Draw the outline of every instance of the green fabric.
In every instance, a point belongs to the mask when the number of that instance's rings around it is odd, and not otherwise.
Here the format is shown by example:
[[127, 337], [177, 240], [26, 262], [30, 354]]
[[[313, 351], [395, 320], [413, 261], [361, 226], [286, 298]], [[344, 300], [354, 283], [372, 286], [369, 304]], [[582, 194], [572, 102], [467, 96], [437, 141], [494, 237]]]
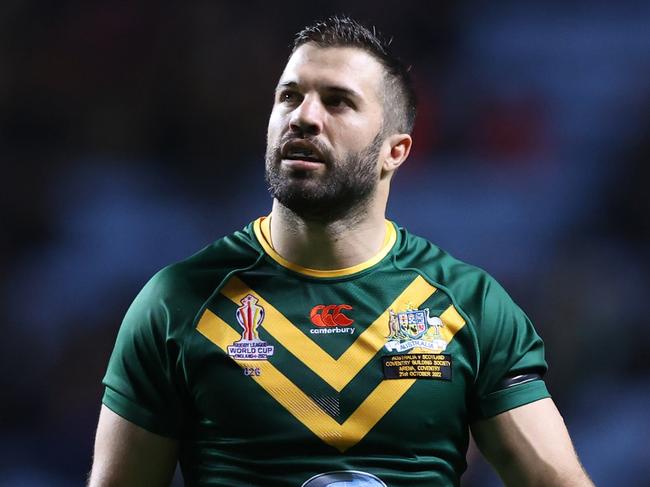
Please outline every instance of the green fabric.
[[[515, 305], [504, 290], [484, 271], [456, 260], [431, 243], [399, 228], [396, 244], [382, 261], [356, 274], [334, 278], [314, 278], [286, 269], [264, 253], [250, 226], [217, 242], [187, 260], [161, 270], [143, 289], [125, 316], [106, 374], [104, 404], [123, 417], [152, 432], [179, 439], [181, 443], [181, 466], [187, 486], [300, 486], [311, 477], [328, 471], [353, 470], [375, 475], [388, 486], [457, 486], [465, 464], [470, 421], [486, 418], [548, 396], [544, 383], [538, 380], [499, 390], [502, 379], [520, 372], [546, 372], [543, 345], [525, 314]], [[362, 334], [391, 306], [392, 301], [419, 278], [438, 289], [415, 307], [435, 318], [452, 309], [466, 322], [442, 351], [451, 361], [451, 380], [419, 378], [389, 407], [370, 396], [381, 385], [405, 384], [404, 379], [384, 379], [381, 357], [411, 352], [434, 353], [430, 350], [389, 351], [384, 342], [339, 391], [324, 379], [318, 365], [307, 366], [299, 355], [309, 341], [335, 360], [344, 361], [351, 346], [360, 353], [374, 342], [363, 342]], [[293, 412], [279, 400], [287, 391], [274, 382], [271, 393], [224, 349], [197, 329], [207, 317], [216, 316], [220, 324], [214, 326], [239, 340], [244, 330], [236, 317], [246, 305], [226, 297], [228, 288], [239, 281], [265, 310], [257, 330], [260, 340], [274, 349], [270, 356], [251, 365], [267, 363], [305, 396], [325, 424], [335, 425], [330, 435], [317, 436], [299, 417], [307, 406], [295, 394], [291, 397]], [[326, 437], [346, 436], [346, 426], [339, 429], [362, 406], [386, 411], [362, 437], [342, 450], [333, 446]], [[354, 323], [319, 327], [310, 320], [315, 305], [349, 305], [341, 313]], [[293, 326], [299, 331], [298, 347], [290, 344], [284, 333]], [[382, 341], [389, 342], [389, 320], [379, 320]], [[270, 372], [265, 368], [259, 379], [270, 380]], [[286, 320], [289, 324], [275, 328], [276, 320]], [[326, 329], [340, 332], [313, 333]]]
[[536, 380], [531, 382], [496, 391], [486, 396], [480, 403], [481, 416], [486, 418], [494, 416], [502, 412], [513, 408], [513, 404], [520, 405], [524, 405], [546, 397], [550, 396], [543, 381]]

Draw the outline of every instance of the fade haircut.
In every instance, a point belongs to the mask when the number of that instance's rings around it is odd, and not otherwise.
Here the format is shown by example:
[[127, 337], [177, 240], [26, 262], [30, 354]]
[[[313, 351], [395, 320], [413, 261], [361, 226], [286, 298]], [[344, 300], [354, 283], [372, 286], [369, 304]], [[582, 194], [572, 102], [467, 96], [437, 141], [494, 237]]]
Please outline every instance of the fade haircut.
[[296, 34], [291, 55], [301, 46], [308, 43], [312, 43], [322, 48], [335, 47], [353, 47], [361, 49], [373, 56], [384, 67], [383, 96], [384, 115], [383, 130], [389, 133], [412, 133], [416, 114], [416, 98], [408, 68], [390, 52], [389, 47], [392, 40], [385, 41], [375, 28], [369, 29], [363, 25], [347, 16], [333, 16], [306, 27]]

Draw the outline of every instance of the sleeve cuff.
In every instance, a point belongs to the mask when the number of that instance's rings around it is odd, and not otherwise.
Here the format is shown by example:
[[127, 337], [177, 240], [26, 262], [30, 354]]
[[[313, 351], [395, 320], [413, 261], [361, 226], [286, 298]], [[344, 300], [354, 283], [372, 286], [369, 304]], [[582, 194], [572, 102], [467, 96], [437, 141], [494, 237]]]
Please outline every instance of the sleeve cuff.
[[551, 397], [543, 380], [536, 380], [531, 382], [517, 385], [491, 393], [479, 400], [478, 409], [478, 419], [486, 419], [509, 410], [544, 398]]
[[178, 439], [179, 433], [178, 429], [173, 427], [171, 423], [162, 420], [151, 412], [114, 390], [106, 386], [102, 401], [102, 403], [111, 410], [123, 418], [152, 433], [174, 439]]

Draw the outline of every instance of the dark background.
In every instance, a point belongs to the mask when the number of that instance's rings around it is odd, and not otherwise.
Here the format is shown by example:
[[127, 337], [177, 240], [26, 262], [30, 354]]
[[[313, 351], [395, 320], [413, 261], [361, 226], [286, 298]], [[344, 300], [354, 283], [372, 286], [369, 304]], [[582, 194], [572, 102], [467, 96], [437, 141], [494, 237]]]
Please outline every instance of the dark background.
[[[349, 13], [393, 36], [395, 49], [413, 69], [420, 100], [413, 155], [394, 180], [388, 217], [494, 275], [528, 313], [545, 340], [550, 367], [546, 381], [565, 418], [581, 458], [598, 485], [645, 485], [650, 475], [650, 419], [649, 236], [648, 158], [650, 147], [650, 3], [643, 1], [595, 2], [342, 2], [159, 2], [3, 1], [0, 5], [0, 222], [0, 280], [3, 317], [0, 354], [0, 486], [81, 486], [91, 463], [92, 442], [102, 393], [101, 381], [121, 318], [138, 290], [154, 272], [271, 210], [262, 174], [266, 126], [274, 88], [288, 54], [291, 36], [304, 25], [334, 12]], [[464, 486], [499, 486], [487, 467], [472, 455]]]

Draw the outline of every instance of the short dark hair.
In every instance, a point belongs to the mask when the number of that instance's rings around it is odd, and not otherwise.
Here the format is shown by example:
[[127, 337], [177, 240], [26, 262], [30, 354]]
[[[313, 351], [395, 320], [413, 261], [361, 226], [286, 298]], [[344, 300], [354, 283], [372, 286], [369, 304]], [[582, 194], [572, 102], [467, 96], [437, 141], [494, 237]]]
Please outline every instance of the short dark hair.
[[354, 47], [364, 50], [375, 58], [383, 67], [385, 72], [384, 83], [384, 129], [404, 133], [412, 133], [416, 114], [416, 98], [409, 70], [397, 57], [391, 53], [389, 48], [392, 40], [385, 41], [375, 28], [370, 29], [350, 17], [344, 16], [333, 16], [306, 27], [296, 34], [293, 45], [292, 54], [302, 45], [308, 43], [313, 43], [320, 47]]

